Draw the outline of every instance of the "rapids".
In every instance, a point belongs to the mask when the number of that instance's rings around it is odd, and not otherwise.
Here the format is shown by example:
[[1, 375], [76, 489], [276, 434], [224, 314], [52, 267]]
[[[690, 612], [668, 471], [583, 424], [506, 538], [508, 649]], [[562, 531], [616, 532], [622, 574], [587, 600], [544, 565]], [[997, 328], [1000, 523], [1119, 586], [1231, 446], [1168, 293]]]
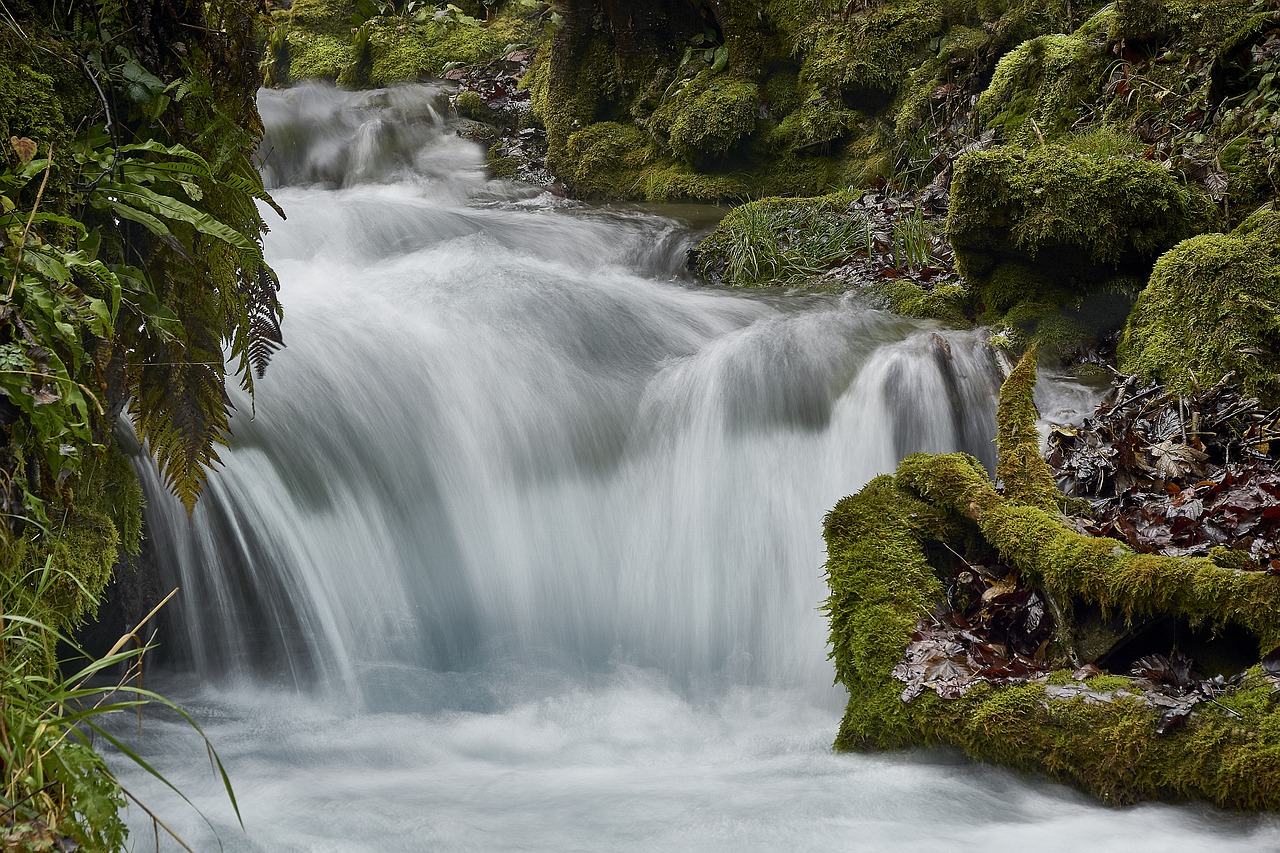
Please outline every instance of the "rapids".
[[[209, 817], [207, 822], [137, 767], [118, 765], [122, 778], [198, 851], [640, 850], [1217, 850], [1280, 846], [1280, 823], [1193, 807], [1104, 808], [1069, 790], [933, 753], [837, 756], [830, 751], [843, 703], [826, 657], [821, 516], [838, 500], [910, 452], [963, 449], [992, 464], [997, 367], [981, 336], [902, 319], [852, 298], [744, 294], [694, 286], [682, 272], [690, 225], [652, 210], [589, 208], [485, 177], [481, 148], [456, 136], [429, 86], [353, 94], [310, 86], [261, 94], [263, 175], [289, 220], [273, 222], [266, 253], [282, 279], [286, 338], [253, 402], [238, 398], [233, 441], [191, 520], [145, 464], [149, 552], [183, 590], [165, 627], [163, 668], [146, 679], [190, 708], [225, 760], [244, 816], [243, 832], [186, 726], [159, 715], [128, 736]], [[1067, 418], [1089, 395], [1050, 381], [1041, 402]], [[151, 850], [151, 821], [133, 810], [136, 850]]]

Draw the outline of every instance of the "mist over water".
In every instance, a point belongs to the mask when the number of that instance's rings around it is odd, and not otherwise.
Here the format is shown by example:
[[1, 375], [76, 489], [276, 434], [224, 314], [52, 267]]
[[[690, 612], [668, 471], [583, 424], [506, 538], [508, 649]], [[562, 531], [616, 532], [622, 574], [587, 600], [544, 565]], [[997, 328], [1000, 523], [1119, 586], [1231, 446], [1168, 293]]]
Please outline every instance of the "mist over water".
[[[147, 471], [149, 548], [183, 591], [168, 622], [166, 674], [147, 677], [192, 709], [228, 765], [245, 819], [242, 833], [190, 733], [163, 718], [147, 722], [139, 747], [208, 814], [212, 828], [144, 774], [122, 767], [123, 779], [199, 849], [271, 851], [512, 850], [1243, 850], [1280, 842], [1280, 825], [1187, 806], [1104, 810], [1076, 793], [938, 754], [841, 756], [830, 752], [843, 703], [826, 657], [821, 517], [836, 501], [911, 452], [963, 449], [992, 464], [997, 365], [979, 336], [902, 319], [849, 298], [754, 296], [693, 287], [681, 271], [690, 229], [679, 221], [639, 210], [592, 210], [484, 177], [482, 149], [453, 135], [430, 87], [352, 94], [311, 86], [262, 94], [264, 176], [289, 217], [268, 235], [267, 256], [282, 279], [286, 338], [252, 404], [238, 399], [233, 444], [191, 519]], [[1078, 406], [1078, 393], [1050, 387], [1045, 400]], [[150, 822], [135, 814], [139, 850], [150, 850]]]

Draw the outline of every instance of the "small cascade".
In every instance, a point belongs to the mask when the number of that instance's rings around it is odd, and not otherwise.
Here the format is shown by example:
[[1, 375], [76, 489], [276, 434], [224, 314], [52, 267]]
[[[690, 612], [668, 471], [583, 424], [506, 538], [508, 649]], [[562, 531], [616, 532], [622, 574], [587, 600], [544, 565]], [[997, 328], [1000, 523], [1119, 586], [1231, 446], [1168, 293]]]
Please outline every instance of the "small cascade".
[[1267, 826], [1221, 832], [1223, 823], [1188, 811], [1106, 812], [1070, 793], [943, 757], [839, 756], [829, 753], [844, 696], [832, 688], [826, 643], [821, 518], [836, 501], [912, 452], [966, 450], [992, 466], [995, 398], [1000, 372], [982, 335], [900, 318], [849, 297], [749, 293], [694, 287], [682, 270], [689, 225], [646, 209], [592, 209], [484, 177], [482, 152], [447, 125], [438, 89], [422, 86], [356, 94], [305, 86], [263, 95], [262, 171], [289, 220], [273, 223], [265, 249], [282, 282], [287, 347], [277, 354], [253, 401], [235, 398], [234, 438], [191, 518], [146, 468], [150, 556], [183, 591], [168, 615], [166, 673], [147, 676], [192, 709], [220, 751], [239, 793], [245, 832], [178, 725], [150, 723], [145, 753], [207, 813], [207, 825], [136, 768], [121, 768], [125, 781], [199, 849], [258, 851], [477, 849], [601, 850], [1078, 849], [1081, 837], [1095, 850], [1250, 849]]

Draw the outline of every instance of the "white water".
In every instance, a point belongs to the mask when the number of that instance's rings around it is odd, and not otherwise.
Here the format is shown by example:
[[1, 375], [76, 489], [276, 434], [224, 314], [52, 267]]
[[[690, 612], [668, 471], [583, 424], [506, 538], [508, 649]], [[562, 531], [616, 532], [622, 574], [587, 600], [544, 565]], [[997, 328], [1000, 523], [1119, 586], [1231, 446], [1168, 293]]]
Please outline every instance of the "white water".
[[[694, 288], [678, 279], [687, 228], [653, 213], [586, 210], [484, 180], [480, 152], [439, 126], [424, 88], [350, 97], [314, 88], [263, 94], [268, 175], [290, 217], [268, 236], [268, 256], [283, 280], [288, 345], [259, 386], [255, 418], [242, 400], [233, 444], [192, 521], [151, 482], [150, 545], [184, 591], [169, 633], [169, 675], [151, 679], [192, 709], [228, 765], [245, 820], [241, 831], [189, 731], [164, 719], [149, 720], [139, 745], [208, 814], [212, 828], [137, 769], [122, 768], [127, 786], [147, 799], [197, 849], [269, 851], [565, 850], [1241, 850], [1280, 845], [1280, 824], [1184, 806], [1107, 810], [1070, 791], [937, 754], [859, 756], [830, 753], [843, 701], [826, 660], [820, 518], [833, 503], [913, 450], [965, 449], [989, 460], [996, 370], [977, 335], [940, 331], [838, 298], [753, 297]], [[152, 849], [150, 822], [133, 814], [138, 850]]]

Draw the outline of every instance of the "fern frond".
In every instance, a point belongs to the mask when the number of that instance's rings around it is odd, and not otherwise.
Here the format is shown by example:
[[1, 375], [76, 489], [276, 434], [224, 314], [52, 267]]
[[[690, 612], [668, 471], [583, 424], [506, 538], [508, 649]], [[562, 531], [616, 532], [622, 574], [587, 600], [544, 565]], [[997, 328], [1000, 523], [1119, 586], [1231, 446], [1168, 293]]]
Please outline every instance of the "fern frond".
[[[209, 469], [222, 462], [216, 448], [225, 445], [232, 405], [224, 387], [224, 366], [220, 348], [206, 339], [203, 346], [188, 346], [185, 350], [164, 345], [157, 347], [141, 362], [131, 406], [139, 436], [150, 449], [168, 486], [191, 512], [206, 482]], [[188, 334], [193, 330], [187, 322]]]

